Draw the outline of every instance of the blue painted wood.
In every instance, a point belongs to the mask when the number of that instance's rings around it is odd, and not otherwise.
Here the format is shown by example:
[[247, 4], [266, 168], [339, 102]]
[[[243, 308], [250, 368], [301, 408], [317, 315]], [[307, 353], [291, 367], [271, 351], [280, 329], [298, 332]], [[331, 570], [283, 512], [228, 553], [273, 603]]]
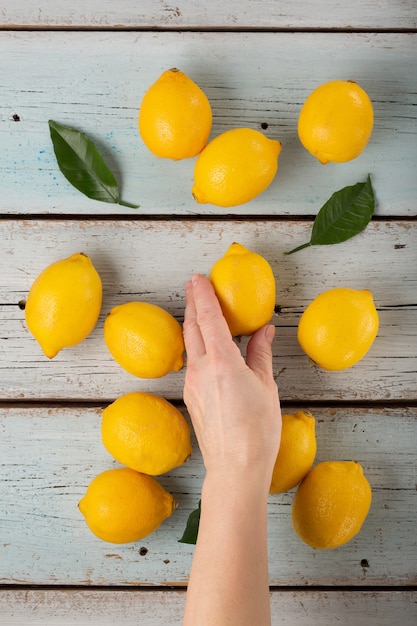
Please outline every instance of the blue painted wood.
[[[141, 380], [125, 372], [113, 360], [106, 348], [103, 337], [104, 318], [113, 306], [132, 300], [144, 300], [162, 306], [182, 322], [185, 304], [183, 286], [195, 270], [206, 274], [235, 240], [266, 257], [276, 277], [278, 314], [272, 317], [278, 331], [273, 346], [275, 375], [284, 401], [414, 400], [417, 383], [417, 311], [415, 297], [417, 289], [417, 226], [415, 222], [372, 222], [362, 234], [342, 244], [311, 247], [287, 257], [284, 252], [308, 240], [311, 226], [302, 222], [234, 221], [105, 221], [8, 220], [0, 222], [4, 258], [0, 281], [0, 319], [5, 330], [0, 336], [0, 357], [3, 368], [0, 384], [0, 397], [4, 399], [66, 399], [89, 400], [114, 398], [120, 393], [140, 389], [152, 391], [170, 398], [182, 399], [183, 370], [159, 379]], [[64, 349], [52, 360], [47, 359], [26, 327], [23, 311], [16, 304], [25, 299], [36, 276], [49, 264], [79, 251], [89, 254], [103, 280], [104, 296], [101, 316], [95, 330], [84, 342], [70, 349]], [[372, 290], [380, 318], [380, 330], [372, 348], [361, 362], [343, 372], [326, 372], [312, 365], [297, 343], [297, 325], [303, 311], [312, 299], [325, 290], [340, 286]]]
[[6, 0], [0, 0], [0, 16], [2, 23], [11, 26], [51, 27], [55, 26], [100, 28], [107, 27], [146, 27], [170, 29], [219, 27], [235, 30], [246, 28], [283, 28], [287, 29], [308, 27], [323, 28], [366, 28], [371, 29], [412, 28], [417, 26], [414, 0], [402, 0], [399, 4], [386, 0], [378, 0], [377, 11], [373, 0], [352, 0], [349, 4], [332, 0], [316, 0], [313, 4], [303, 0], [248, 0], [243, 3], [239, 0], [230, 0], [226, 3], [221, 0], [202, 1], [178, 0], [174, 3], [143, 0], [139, 3], [135, 0], [125, 0], [116, 4], [110, 0], [101, 0], [99, 4], [93, 0], [73, 0], [70, 4], [65, 0], [56, 0], [52, 3], [47, 0], [39, 0], [35, 4], [29, 0], [15, 0], [12, 4]]
[[[67, 626], [112, 626], [116, 623], [120, 626], [137, 626], [139, 618], [141, 626], [159, 626], [163, 624], [178, 625], [182, 623], [185, 598], [184, 591], [173, 590], [155, 591], [150, 592], [139, 589], [134, 591], [92, 590], [85, 589], [65, 591], [46, 590], [8, 591], [0, 593], [0, 625], [5, 626], [25, 626], [29, 623], [34, 626], [54, 625], [58, 622]], [[314, 624], [330, 624], [337, 618], [346, 626], [389, 626], [401, 615], [402, 626], [414, 626], [417, 614], [416, 598], [412, 591], [396, 591], [389, 593], [382, 591], [358, 591], [354, 593], [347, 591], [314, 591], [302, 589], [295, 591], [271, 591], [272, 626], [310, 626]]]
[[[90, 339], [47, 365], [28, 334], [18, 302], [25, 296], [36, 272], [81, 244], [96, 260], [105, 281], [104, 307], [138, 294], [163, 303], [181, 320], [183, 309], [182, 284], [192, 270], [205, 271], [235, 237], [263, 252], [276, 269], [280, 308], [274, 352], [274, 365], [283, 398], [308, 405], [319, 399], [326, 405], [316, 411], [319, 448], [317, 460], [353, 458], [362, 462], [375, 494], [370, 513], [359, 536], [337, 551], [313, 552], [293, 535], [290, 519], [291, 493], [269, 499], [271, 583], [296, 586], [296, 592], [272, 593], [273, 624], [324, 624], [340, 620], [347, 625], [390, 624], [400, 615], [404, 626], [417, 621], [415, 595], [406, 591], [357, 592], [357, 585], [415, 585], [417, 579], [415, 527], [416, 361], [416, 95], [416, 33], [340, 32], [271, 32], [275, 29], [416, 29], [415, 2], [357, 2], [266, 0], [161, 3], [100, 0], [48, 1], [0, 0], [0, 214], [12, 220], [0, 222], [0, 535], [0, 585], [53, 584], [55, 590], [0, 591], [0, 625], [54, 624], [117, 623], [128, 626], [138, 619], [145, 625], [181, 623], [184, 596], [177, 592], [88, 592], [89, 585], [186, 585], [193, 549], [176, 542], [200, 493], [203, 469], [197, 448], [189, 463], [161, 479], [181, 503], [176, 513], [155, 534], [136, 545], [113, 547], [91, 536], [75, 506], [92, 476], [114, 464], [101, 445], [99, 434], [100, 408], [85, 399], [102, 403], [143, 383], [119, 370], [104, 351], [101, 333], [103, 315]], [[174, 163], [155, 159], [143, 146], [136, 130], [137, 111], [144, 91], [166, 68], [177, 65], [204, 88], [214, 107], [213, 135], [240, 124], [260, 129], [284, 143], [278, 175], [269, 189], [252, 203], [235, 209], [236, 217], [220, 222], [153, 222], [155, 214], [188, 216], [228, 215], [215, 207], [196, 205], [191, 197], [193, 161]], [[348, 372], [330, 375], [310, 366], [295, 341], [296, 320], [309, 299], [335, 281], [374, 288], [382, 327], [367, 359]], [[366, 88], [375, 106], [375, 128], [369, 145], [361, 156], [352, 163], [322, 167], [302, 149], [295, 130], [300, 105], [315, 86], [331, 78], [354, 78]], [[88, 200], [69, 186], [56, 167], [47, 127], [49, 117], [81, 128], [95, 140], [121, 182], [123, 199], [140, 203], [145, 222], [130, 221], [135, 212]], [[340, 246], [310, 250], [285, 259], [280, 253], [306, 240], [312, 222], [280, 222], [281, 217], [314, 215], [333, 191], [362, 179], [371, 172], [378, 202], [377, 217], [409, 218], [406, 222], [375, 221], [360, 237]], [[183, 373], [157, 383], [153, 390], [180, 400]], [[63, 222], [16, 220], [14, 216], [45, 215], [62, 214]], [[349, 591], [311, 592], [310, 585], [352, 585]], [[245, 219], [248, 214], [278, 218], [264, 226]], [[98, 219], [113, 214], [127, 217], [122, 223]], [[174, 32], [218, 27], [229, 32]], [[63, 591], [65, 584], [80, 584], [85, 591]], [[58, 26], [64, 30], [45, 33], [41, 29]], [[367, 405], [392, 400], [396, 406]], [[99, 220], [77, 220], [91, 214]], [[176, 262], [166, 253], [173, 248]]]
[[[314, 215], [335, 190], [362, 180], [370, 173], [377, 191], [377, 215], [415, 216], [417, 144], [416, 127], [417, 35], [408, 34], [282, 33], [182, 33], [0, 32], [0, 74], [3, 78], [0, 133], [2, 193], [1, 213], [118, 214], [132, 215], [132, 210], [87, 199], [69, 184], [58, 169], [53, 151], [47, 122], [50, 118], [83, 130], [96, 142], [119, 179], [124, 200], [140, 204], [140, 214], [227, 215], [227, 211], [211, 205], [198, 205], [191, 196], [194, 159], [177, 162], [155, 157], [145, 147], [137, 132], [137, 114], [143, 94], [165, 69], [177, 65], [205, 90], [213, 108], [212, 137], [230, 128], [245, 126], [262, 130], [262, 124], [267, 124], [266, 135], [281, 140], [283, 145], [277, 176], [268, 190], [251, 202], [232, 209], [234, 215]], [[303, 148], [297, 137], [297, 120], [302, 104], [312, 90], [321, 83], [335, 78], [354, 79], [366, 89], [374, 103], [375, 125], [369, 145], [358, 158], [348, 163], [322, 165]]]
[[[103, 542], [90, 533], [77, 507], [91, 479], [100, 472], [117, 465], [101, 443], [101, 407], [49, 407], [35, 406], [12, 406], [0, 407], [0, 584], [153, 585], [184, 585], [187, 581], [194, 547], [179, 542], [188, 516], [198, 503], [204, 471], [200, 453], [194, 438], [192, 457], [186, 464], [157, 479], [173, 494], [179, 506], [172, 516], [153, 534], [134, 544], [117, 545]], [[293, 531], [291, 520], [291, 507], [294, 491], [269, 497], [269, 551], [271, 584], [295, 586], [316, 585], [399, 585], [414, 584], [416, 580], [416, 551], [415, 522], [417, 511], [415, 458], [417, 409], [316, 408], [312, 411], [316, 418], [317, 453], [316, 463], [326, 460], [355, 460], [361, 463], [373, 490], [372, 506], [362, 530], [351, 542], [335, 550], [315, 551], [300, 541]], [[365, 559], [370, 567], [362, 565]]]

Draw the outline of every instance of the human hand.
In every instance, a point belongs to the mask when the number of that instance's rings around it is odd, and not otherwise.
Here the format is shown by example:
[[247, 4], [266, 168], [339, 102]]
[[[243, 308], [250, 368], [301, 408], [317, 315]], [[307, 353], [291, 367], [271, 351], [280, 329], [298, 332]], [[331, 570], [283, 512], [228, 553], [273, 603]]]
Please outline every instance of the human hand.
[[269, 325], [263, 327], [254, 334], [249, 341], [245, 360], [233, 339], [210, 281], [202, 275], [196, 275], [185, 285], [186, 303], [184, 326], [184, 338], [187, 355], [187, 364], [184, 389], [184, 400], [191, 418], [208, 475], [220, 476], [241, 474], [248, 470], [264, 482], [264, 486], [269, 489], [272, 472], [279, 446], [281, 429], [281, 416], [277, 385], [273, 379], [271, 345], [274, 335], [274, 327]]

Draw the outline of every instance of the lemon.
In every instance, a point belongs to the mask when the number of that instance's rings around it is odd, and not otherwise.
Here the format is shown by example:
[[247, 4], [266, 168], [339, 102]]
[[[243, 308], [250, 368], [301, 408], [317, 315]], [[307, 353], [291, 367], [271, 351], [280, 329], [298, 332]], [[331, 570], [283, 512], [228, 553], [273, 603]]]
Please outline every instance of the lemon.
[[128, 468], [118, 468], [104, 471], [93, 479], [89, 485], [85, 495], [80, 501], [78, 506], [90, 530], [103, 541], [120, 544], [138, 541], [156, 530], [164, 520], [171, 516], [177, 505], [173, 497], [152, 477]]
[[281, 441], [279, 450], [273, 472], [270, 490], [272, 494], [285, 492], [296, 486], [304, 477], [312, 467], [316, 453], [315, 418], [311, 415], [307, 413], [299, 411], [294, 414], [282, 414], [282, 422]]
[[338, 462], [334, 461], [319, 463], [306, 476], [298, 487], [293, 501], [292, 518], [294, 528], [299, 537], [307, 544], [315, 549], [335, 548], [348, 542], [359, 532], [367, 516], [371, 504], [372, 496], [371, 488], [359, 463], [351, 461]]
[[175, 318], [164, 309], [156, 305], [145, 302], [129, 302], [113, 308], [106, 318], [104, 325], [104, 339], [110, 353], [119, 365], [133, 375], [143, 378], [159, 378], [172, 371], [179, 371], [183, 366], [184, 362], [183, 358], [184, 346], [182, 328]]
[[273, 314], [275, 305], [275, 278], [271, 267], [267, 260], [259, 254], [248, 249], [240, 243], [233, 242], [223, 257], [218, 260], [212, 268], [209, 276], [219, 301], [225, 319], [233, 336], [244, 335], [251, 335], [257, 330], [269, 322]]
[[100, 277], [88, 256], [82, 253], [77, 253], [51, 264], [42, 271], [31, 286], [25, 306], [25, 317], [28, 328], [40, 345], [45, 355], [49, 358], [54, 358], [61, 349], [78, 344], [88, 336], [95, 326], [99, 316], [102, 302], [102, 285]]
[[353, 81], [336, 80], [323, 83], [309, 95], [301, 109], [298, 121], [298, 132], [300, 140], [304, 147], [323, 164], [330, 162], [344, 162], [352, 160], [360, 155], [368, 143], [372, 133], [374, 116], [371, 100], [363, 88]]
[[301, 317], [298, 326], [298, 340], [302, 348], [310, 358], [322, 368], [328, 370], [341, 370], [351, 367], [365, 356], [374, 341], [378, 331], [379, 321], [372, 294], [369, 290], [357, 290], [346, 288], [335, 288], [324, 292], [315, 298], [308, 306]]
[[282, 147], [279, 141], [269, 139], [257, 130], [246, 128], [238, 128], [224, 132], [213, 139], [199, 155], [196, 161], [194, 171], [194, 184], [191, 192], [198, 203], [209, 203], [222, 207], [229, 207], [238, 205], [248, 202], [260, 194], [271, 184], [278, 170], [278, 157]]
[[143, 473], [151, 475], [159, 475], [183, 464], [191, 454], [190, 431], [189, 425], [180, 411], [164, 398], [145, 392], [133, 392], [121, 396], [104, 409], [102, 416], [102, 426], [101, 430], [104, 446], [113, 457], [122, 464]]
[[140, 105], [138, 125], [140, 134], [145, 144], [152, 153], [157, 156], [177, 160], [196, 156], [206, 145], [211, 130], [212, 118], [211, 106], [204, 92], [187, 75], [173, 67], [161, 75], [158, 79], [146, 92]]

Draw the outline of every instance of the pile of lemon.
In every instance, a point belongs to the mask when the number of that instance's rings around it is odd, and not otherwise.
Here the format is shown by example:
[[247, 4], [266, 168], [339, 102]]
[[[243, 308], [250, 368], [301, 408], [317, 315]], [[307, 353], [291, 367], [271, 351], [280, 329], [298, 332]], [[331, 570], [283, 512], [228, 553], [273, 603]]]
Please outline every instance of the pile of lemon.
[[88, 487], [86, 494], [79, 502], [79, 508], [92, 532], [102, 540], [114, 543], [127, 543], [139, 540], [156, 530], [164, 520], [171, 516], [177, 505], [172, 495], [166, 491], [154, 477], [165, 473], [183, 464], [191, 456], [190, 428], [182, 413], [173, 405], [162, 397], [144, 392], [131, 392], [120, 397], [103, 410], [101, 430], [103, 444], [111, 455], [125, 467], [107, 470], [95, 477]]
[[[359, 463], [351, 461], [331, 461], [319, 463], [312, 469], [316, 454], [315, 417], [303, 411], [293, 414], [283, 414], [281, 442], [273, 472], [270, 489], [271, 494], [286, 492], [299, 485], [293, 501], [292, 518], [295, 531], [304, 542], [316, 549], [334, 548], [346, 543], [359, 532], [368, 514], [372, 497], [371, 488]], [[298, 329], [298, 339], [305, 352], [323, 369], [340, 370], [350, 367], [363, 358], [375, 339], [378, 328], [378, 318], [371, 292], [364, 290], [360, 291], [340, 288], [322, 293], [307, 307], [300, 319]], [[270, 320], [273, 314], [275, 299], [275, 281], [273, 271], [266, 259], [238, 243], [233, 243], [222, 258], [217, 261], [211, 270], [210, 277], [232, 335], [251, 335]]]
[[[261, 194], [273, 181], [278, 170], [278, 160], [282, 147], [281, 141], [267, 138], [262, 132], [249, 128], [238, 128], [227, 130], [209, 141], [212, 123], [212, 110], [207, 96], [195, 82], [175, 67], [164, 72], [146, 92], [140, 105], [138, 125], [140, 134], [146, 146], [155, 156], [176, 160], [195, 157], [193, 195], [197, 203], [209, 203], [222, 207], [230, 207], [246, 203]], [[298, 121], [298, 135], [303, 146], [322, 163], [335, 162], [345, 162], [356, 158], [365, 148], [371, 136], [373, 125], [373, 106], [367, 94], [355, 81], [334, 80], [320, 86], [309, 95], [301, 110]]]
[[[183, 464], [191, 456], [190, 428], [182, 413], [163, 397], [144, 392], [133, 392], [118, 398], [103, 410], [101, 434], [104, 447], [123, 467], [105, 471], [94, 478], [78, 506], [92, 532], [102, 540], [117, 543], [137, 541], [154, 531], [177, 507], [175, 500], [155, 478]], [[212, 119], [210, 103], [201, 89], [181, 71], [173, 69], [163, 73], [145, 94], [139, 111], [139, 131], [147, 147], [158, 157], [177, 159], [196, 157], [192, 194], [197, 201], [227, 207], [247, 202], [263, 192], [276, 176], [281, 143], [252, 129], [242, 128], [229, 130], [209, 141]], [[367, 515], [371, 501], [371, 489], [358, 462], [321, 462], [313, 468], [316, 452], [315, 418], [307, 413], [283, 414], [282, 439], [271, 482], [270, 493], [282, 493], [299, 485], [293, 503], [293, 525], [300, 538], [314, 548], [332, 548], [347, 542], [359, 531]], [[54, 358], [61, 349], [73, 346], [84, 340], [96, 326], [102, 305], [102, 282], [89, 257], [80, 252], [50, 265], [34, 281], [26, 302], [25, 315], [28, 328], [48, 358]], [[375, 339], [378, 329], [378, 317], [370, 291], [339, 288], [329, 290], [317, 296], [304, 311], [298, 326], [298, 341], [311, 360], [324, 369], [339, 370], [350, 367], [364, 357]], [[184, 345], [181, 325], [167, 310], [147, 302], [129, 302], [112, 308], [104, 321], [104, 342], [115, 361], [132, 375], [147, 379], [158, 378], [184, 367]], [[322, 162], [349, 160], [359, 155], [369, 140], [373, 122], [372, 106], [366, 93], [353, 81], [332, 81], [315, 90], [304, 104], [299, 117], [299, 137], [304, 146]], [[232, 336], [251, 335], [272, 319], [275, 305], [275, 278], [270, 264], [260, 255], [235, 241], [211, 269], [210, 277]]]
[[[102, 472], [90, 484], [78, 506], [91, 531], [102, 540], [115, 543], [134, 542], [153, 532], [177, 508], [174, 499], [154, 478], [183, 464], [191, 456], [190, 428], [182, 413], [164, 398], [145, 392], [132, 392], [120, 397], [104, 409], [102, 416], [102, 441], [107, 450], [123, 467]], [[351, 462], [324, 462], [311, 469], [316, 455], [315, 422], [313, 415], [299, 412], [283, 415], [282, 439], [272, 478], [270, 493], [282, 493], [301, 483], [294, 498], [293, 521], [295, 530], [304, 541], [315, 548], [335, 547], [347, 541], [358, 532], [368, 512], [371, 500], [371, 490], [359, 464]], [[87, 337], [97, 323], [102, 304], [102, 285], [100, 277], [87, 255], [75, 254], [47, 267], [34, 282], [28, 296], [25, 309], [27, 326], [50, 359], [63, 348], [73, 346]], [[344, 369], [363, 357], [376, 336], [378, 318], [370, 292], [339, 289], [323, 293], [307, 307], [300, 320], [298, 331], [300, 343], [317, 363], [329, 369]], [[111, 354], [124, 369], [141, 378], [157, 378], [183, 367], [184, 344], [181, 325], [163, 308], [144, 302], [130, 302], [111, 309], [104, 322], [104, 339]], [[232, 336], [251, 335], [272, 319], [275, 303], [275, 278], [268, 260], [235, 241], [212, 267], [210, 277]]]
[[[102, 438], [104, 446], [124, 467], [103, 472], [94, 478], [79, 504], [79, 508], [92, 532], [103, 540], [115, 543], [134, 542], [153, 532], [177, 508], [174, 499], [154, 478], [184, 463], [191, 453], [190, 428], [182, 413], [165, 399], [148, 393], [135, 392], [120, 397], [102, 412]], [[61, 349], [73, 346], [84, 340], [96, 326], [102, 305], [102, 281], [90, 258], [86, 254], [78, 253], [49, 265], [34, 281], [26, 301], [25, 314], [28, 329], [38, 341], [46, 357], [54, 358]], [[121, 366], [134, 375], [149, 378], [159, 377], [183, 367], [184, 344], [181, 325], [164, 309], [146, 302], [130, 302], [116, 307], [109, 312], [104, 325], [104, 339], [110, 352]]]

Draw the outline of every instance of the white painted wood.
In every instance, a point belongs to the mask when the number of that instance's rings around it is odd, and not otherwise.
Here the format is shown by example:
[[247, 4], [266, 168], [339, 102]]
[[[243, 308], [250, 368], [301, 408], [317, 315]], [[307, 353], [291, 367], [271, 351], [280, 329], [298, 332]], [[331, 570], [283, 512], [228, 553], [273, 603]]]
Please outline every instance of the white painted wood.
[[[0, 409], [0, 584], [108, 585], [184, 585], [187, 581], [194, 547], [179, 543], [188, 515], [198, 503], [204, 471], [200, 453], [193, 437], [193, 455], [185, 465], [159, 478], [161, 484], [173, 494], [179, 505], [174, 514], [153, 534], [134, 544], [116, 545], [101, 541], [91, 534], [76, 506], [91, 479], [101, 471], [117, 466], [102, 444], [100, 430], [102, 407], [27, 405], [2, 405]], [[292, 529], [291, 508], [294, 491], [269, 497], [269, 556], [271, 585], [298, 586], [317, 585], [413, 585], [416, 581], [417, 547], [415, 533], [415, 521], [417, 512], [415, 453], [417, 438], [417, 408], [329, 408], [314, 408], [318, 449], [316, 462], [327, 460], [355, 460], [361, 462], [373, 491], [373, 500], [369, 514], [361, 531], [351, 542], [335, 550], [314, 551], [299, 540]], [[212, 546], [215, 559], [217, 546]], [[141, 547], [149, 551], [141, 555]]]
[[29, 0], [15, 0], [12, 4], [6, 0], [0, 0], [0, 21], [2, 25], [10, 27], [28, 26], [35, 27], [63, 26], [67, 28], [86, 27], [94, 28], [113, 27], [120, 28], [125, 27], [194, 28], [220, 27], [229, 29], [248, 28], [345, 28], [349, 29], [362, 28], [374, 29], [383, 28], [415, 28], [417, 23], [415, 5], [412, 0], [404, 0], [400, 3], [379, 0], [376, 11], [375, 3], [369, 0], [346, 3], [327, 0], [318, 0], [312, 4], [301, 0], [248, 0], [243, 3], [239, 0], [228, 0], [227, 4], [219, 0], [198, 0], [179, 0], [174, 3], [150, 0], [142, 0], [138, 3], [133, 0], [125, 0], [115, 3], [110, 0], [73, 0], [70, 5], [64, 0], [42, 0], [34, 3]]
[[[307, 406], [318, 399], [328, 405], [317, 410], [318, 460], [354, 458], [362, 463], [373, 488], [373, 505], [360, 535], [339, 550], [314, 552], [296, 538], [290, 520], [292, 493], [269, 498], [269, 544], [272, 585], [298, 587], [297, 591], [272, 592], [273, 625], [341, 624], [385, 626], [399, 620], [407, 626], [417, 621], [416, 596], [411, 592], [362, 592], [356, 586], [416, 585], [416, 408], [334, 408], [333, 401], [416, 400], [416, 222], [375, 222], [359, 237], [338, 247], [309, 249], [288, 258], [281, 253], [308, 239], [310, 223], [124, 221], [0, 221], [0, 400], [27, 400], [27, 404], [0, 404], [0, 583], [11, 587], [0, 590], [0, 625], [9, 626], [32, 624], [139, 624], [146, 626], [181, 623], [185, 593], [167, 588], [186, 586], [193, 548], [176, 542], [200, 496], [203, 466], [195, 441], [192, 460], [160, 479], [181, 505], [154, 535], [128, 547], [104, 544], [90, 534], [76, 507], [91, 477], [115, 464], [100, 442], [100, 413], [105, 403], [127, 391], [141, 388], [180, 400], [184, 373], [144, 382], [124, 373], [110, 358], [101, 339], [104, 315], [114, 303], [140, 297], [162, 304], [182, 321], [184, 302], [181, 286], [193, 271], [206, 272], [234, 239], [264, 254], [274, 267], [278, 286], [274, 366], [282, 398]], [[372, 174], [380, 216], [416, 216], [416, 34], [271, 32], [275, 29], [416, 29], [415, 0], [341, 3], [323, 0], [313, 3], [283, 0], [213, 2], [124, 2], [0, 0], [0, 145], [0, 214], [121, 215], [132, 218], [137, 212], [91, 201], [71, 188], [59, 172], [52, 151], [47, 124], [49, 118], [78, 127], [94, 139], [122, 183], [122, 198], [142, 205], [138, 213], [184, 216], [226, 214], [212, 206], [196, 206], [190, 195], [193, 161], [173, 163], [156, 159], [143, 147], [136, 128], [137, 111], [144, 91], [166, 68], [177, 65], [203, 87], [213, 104], [213, 136], [231, 127], [269, 125], [264, 133], [283, 142], [278, 176], [268, 191], [253, 202], [233, 210], [238, 219], [250, 214], [283, 216], [314, 215], [333, 191]], [[80, 248], [91, 255], [103, 278], [105, 292], [102, 315], [93, 334], [82, 344], [48, 363], [29, 334], [17, 302], [24, 299], [35, 276], [47, 264]], [[373, 289], [382, 323], [375, 344], [363, 362], [343, 373], [326, 373], [310, 365], [294, 338], [300, 313], [313, 296], [336, 283]], [[317, 84], [338, 77], [354, 78], [368, 90], [375, 107], [375, 126], [371, 141], [362, 156], [351, 163], [322, 167], [300, 147], [295, 127], [302, 102]], [[88, 590], [89, 585], [132, 585], [131, 591]], [[350, 591], [311, 591], [308, 585], [351, 586]], [[55, 585], [55, 589], [11, 589], [13, 585]], [[185, 29], [217, 28], [235, 32], [174, 32]], [[113, 28], [113, 32], [66, 32], [78, 28]], [[135, 585], [167, 585], [166, 591], [133, 589]], [[85, 590], [59, 591], [59, 585], [85, 585]], [[58, 407], [31, 401], [60, 399]], [[97, 406], [73, 404], [80, 400], [97, 400]], [[237, 32], [248, 27], [270, 32]], [[49, 27], [63, 28], [60, 32], [40, 32]], [[10, 30], [24, 26], [34, 32]], [[139, 32], [114, 32], [131, 28]]]
[[[0, 365], [1, 369], [0, 390], [2, 399], [108, 399], [134, 389], [145, 389], [172, 398], [182, 398], [183, 371], [156, 380], [138, 379], [122, 370], [113, 360], [108, 352], [102, 335], [104, 318], [113, 306], [132, 300], [145, 300], [162, 306], [182, 321], [184, 308], [183, 285], [193, 272], [209, 273], [214, 262], [224, 254], [233, 241], [238, 241], [264, 256], [271, 264], [277, 283], [277, 303], [282, 311], [272, 319], [278, 329], [274, 345], [274, 367], [283, 400], [414, 400], [417, 380], [417, 301], [417, 224], [413, 222], [372, 222], [362, 234], [342, 244], [309, 248], [290, 256], [282, 254], [309, 239], [311, 224], [302, 222], [230, 221], [47, 221], [4, 220], [0, 222], [2, 247], [0, 281]], [[48, 265], [77, 251], [83, 251], [90, 255], [103, 280], [104, 294], [102, 313], [96, 328], [87, 340], [73, 348], [64, 350], [53, 360], [48, 360], [26, 328], [24, 313], [18, 306], [18, 302], [25, 299], [36, 276]], [[299, 347], [296, 336], [299, 317], [309, 302], [321, 292], [337, 286], [371, 289], [381, 318], [379, 334], [367, 356], [355, 366], [342, 372], [326, 372], [312, 365]]]
[[[364, 179], [368, 173], [372, 173], [380, 215], [416, 215], [415, 164], [417, 160], [416, 114], [417, 70], [417, 34], [290, 33], [66, 32], [0, 32], [0, 69], [2, 96], [0, 104], [1, 193], [0, 213], [119, 214], [133, 215], [132, 210], [87, 199], [70, 185], [58, 170], [49, 135], [48, 118], [73, 126], [87, 133], [97, 144], [121, 183], [123, 200], [141, 204], [140, 214], [227, 215], [225, 210], [209, 205], [197, 205], [191, 195], [194, 159], [174, 162], [154, 157], [142, 143], [137, 130], [137, 114], [143, 94], [164, 70], [177, 65], [205, 90], [214, 110], [212, 137], [232, 127], [247, 126], [261, 130], [261, 123], [269, 124], [265, 134], [281, 141], [283, 145], [277, 177], [267, 191], [253, 201], [233, 209], [233, 214], [314, 215], [334, 191]], [[348, 163], [322, 166], [302, 147], [297, 135], [298, 114], [307, 95], [321, 83], [335, 78], [353, 78], [367, 90], [374, 104], [375, 124], [370, 143], [360, 157]], [[385, 14], [371, 5], [373, 15], [380, 17]], [[157, 2], [161, 11], [170, 13], [166, 5]], [[7, 15], [16, 4], [7, 2]], [[98, 15], [97, 20], [108, 10], [108, 5]], [[398, 5], [391, 3], [393, 11], [397, 14]]]
[[[85, 591], [73, 590], [69, 591], [17, 590], [0, 592], [0, 625], [5, 626], [49, 625], [76, 626], [114, 626], [158, 626], [169, 624], [173, 626], [181, 624], [184, 610], [185, 591], [163, 591], [145, 592], [141, 590], [131, 591]], [[339, 622], [346, 626], [391, 626], [401, 615], [401, 625], [414, 626], [417, 617], [416, 596], [411, 592], [373, 592], [361, 591], [354, 594], [344, 591], [272, 591], [271, 599], [272, 626], [312, 626]]]

